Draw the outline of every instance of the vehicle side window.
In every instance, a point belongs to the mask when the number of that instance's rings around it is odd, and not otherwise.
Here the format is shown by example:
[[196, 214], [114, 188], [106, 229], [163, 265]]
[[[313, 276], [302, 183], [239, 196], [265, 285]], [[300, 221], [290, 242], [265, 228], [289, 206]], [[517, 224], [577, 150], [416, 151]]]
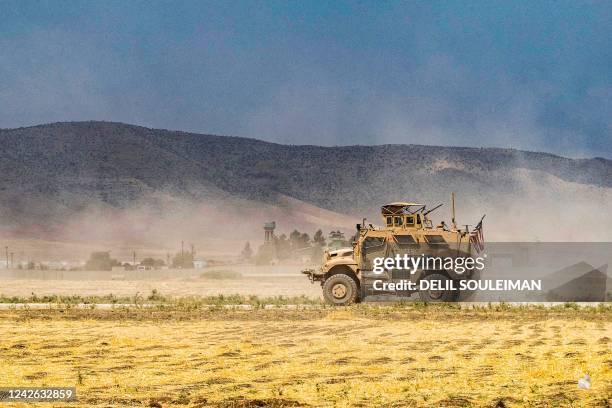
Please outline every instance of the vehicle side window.
[[398, 245], [402, 246], [417, 245], [417, 243], [414, 238], [410, 235], [395, 235], [394, 237]]
[[378, 257], [384, 257], [387, 249], [386, 241], [384, 237], [366, 237], [362, 244], [361, 260], [360, 267], [366, 270], [371, 270], [373, 267], [373, 260]]
[[411, 226], [415, 225], [414, 224], [414, 220], [415, 222], [414, 216], [407, 216], [406, 219], [406, 225]]
[[425, 235], [425, 239], [428, 245], [431, 246], [438, 246], [436, 247], [442, 246], [446, 246], [447, 244], [443, 237], [440, 235]]
[[389, 216], [385, 218], [387, 219], [386, 220], [387, 226], [393, 226], [393, 218]]
[[364, 241], [364, 248], [367, 250], [375, 249], [379, 247], [383, 246], [385, 241], [384, 238], [378, 237], [367, 237]]
[[417, 219], [416, 217], [417, 224], [421, 224], [421, 218], [420, 214], [418, 214], [416, 215]]
[[400, 226], [402, 225], [402, 221], [403, 221], [402, 217], [394, 217], [394, 225], [396, 226]]

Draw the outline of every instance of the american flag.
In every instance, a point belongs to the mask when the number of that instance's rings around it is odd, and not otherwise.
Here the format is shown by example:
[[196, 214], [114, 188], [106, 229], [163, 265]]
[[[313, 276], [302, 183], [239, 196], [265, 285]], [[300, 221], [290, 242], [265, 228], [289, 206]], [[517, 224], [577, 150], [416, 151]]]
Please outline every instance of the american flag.
[[483, 223], [484, 215], [483, 217], [474, 229], [470, 233], [470, 242], [472, 246], [478, 254], [484, 250], [484, 241], [482, 223]]

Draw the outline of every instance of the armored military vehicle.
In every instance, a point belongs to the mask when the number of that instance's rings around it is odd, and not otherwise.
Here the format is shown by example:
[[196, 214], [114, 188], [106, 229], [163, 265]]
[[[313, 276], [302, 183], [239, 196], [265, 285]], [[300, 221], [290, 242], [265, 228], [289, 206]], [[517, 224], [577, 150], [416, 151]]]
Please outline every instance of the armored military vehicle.
[[339, 231], [331, 231], [328, 236], [327, 243], [327, 249], [330, 251], [334, 251], [351, 245], [350, 241], [346, 239], [344, 233], [338, 230]]
[[[375, 264], [376, 259], [408, 256], [413, 258], [432, 259], [451, 259], [472, 257], [483, 249], [482, 230], [482, 221], [470, 232], [468, 224], [460, 230], [455, 223], [453, 194], [451, 200], [453, 209], [451, 225], [447, 225], [444, 221], [434, 227], [428, 215], [443, 204], [430, 209], [425, 205], [412, 202], [394, 202], [380, 207], [384, 227], [376, 227], [365, 223], [357, 224], [356, 240], [351, 247], [325, 251], [321, 268], [315, 269], [307, 269], [302, 271], [311, 281], [321, 283], [325, 300], [332, 305], [349, 305], [372, 295], [385, 295], [398, 296], [398, 291], [383, 289], [402, 287], [401, 296], [410, 296], [418, 291], [421, 300], [428, 302], [440, 302], [457, 300], [460, 294], [455, 282], [473, 277], [475, 268], [463, 269], [461, 273], [457, 273], [456, 269], [446, 268], [439, 262], [422, 262], [423, 267], [415, 268], [411, 271], [396, 268], [386, 269], [382, 272]], [[435, 282], [430, 285], [423, 284], [419, 281]], [[404, 282], [403, 286], [396, 285]]]

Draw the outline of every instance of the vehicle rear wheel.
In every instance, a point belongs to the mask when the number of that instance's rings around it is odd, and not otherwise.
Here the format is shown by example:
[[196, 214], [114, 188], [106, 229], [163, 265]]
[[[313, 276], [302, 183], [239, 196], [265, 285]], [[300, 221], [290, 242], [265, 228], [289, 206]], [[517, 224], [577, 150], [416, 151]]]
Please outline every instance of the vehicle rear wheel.
[[451, 282], [451, 278], [439, 273], [434, 273], [424, 277], [421, 281], [429, 281], [431, 286], [431, 282], [436, 282], [437, 287], [430, 289], [419, 290], [420, 299], [424, 302], [450, 302], [456, 300], [458, 294], [458, 290], [449, 289]]
[[345, 306], [357, 302], [358, 298], [358, 290], [357, 283], [349, 276], [345, 274], [335, 274], [328, 278], [323, 285], [323, 294], [326, 301], [332, 305]]

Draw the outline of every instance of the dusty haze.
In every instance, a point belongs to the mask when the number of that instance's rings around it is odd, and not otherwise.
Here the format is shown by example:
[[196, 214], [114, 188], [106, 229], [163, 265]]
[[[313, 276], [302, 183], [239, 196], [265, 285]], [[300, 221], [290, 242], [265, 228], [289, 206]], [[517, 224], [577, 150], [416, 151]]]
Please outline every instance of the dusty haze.
[[457, 194], [457, 224], [474, 224], [485, 214], [485, 239], [499, 241], [611, 241], [612, 161], [604, 159], [569, 159], [548, 154], [502, 149], [483, 149], [406, 145], [327, 147], [278, 145], [251, 139], [174, 132], [106, 122], [72, 122], [0, 131], [0, 140], [6, 148], [0, 154], [0, 166], [4, 176], [0, 181], [0, 237], [16, 256], [51, 260], [58, 259], [85, 258], [93, 250], [111, 250], [116, 258], [129, 259], [135, 249], [140, 257], [153, 256], [162, 258], [179, 250], [181, 239], [187, 246], [194, 243], [197, 254], [207, 257], [236, 256], [247, 240], [255, 250], [263, 239], [263, 222], [277, 221], [277, 233], [289, 234], [294, 228], [307, 233], [340, 229], [350, 235], [364, 216], [374, 224], [380, 224], [379, 206], [390, 201], [419, 201], [431, 207], [443, 201], [444, 206], [432, 214], [433, 220], [450, 220], [449, 196], [452, 190]]

